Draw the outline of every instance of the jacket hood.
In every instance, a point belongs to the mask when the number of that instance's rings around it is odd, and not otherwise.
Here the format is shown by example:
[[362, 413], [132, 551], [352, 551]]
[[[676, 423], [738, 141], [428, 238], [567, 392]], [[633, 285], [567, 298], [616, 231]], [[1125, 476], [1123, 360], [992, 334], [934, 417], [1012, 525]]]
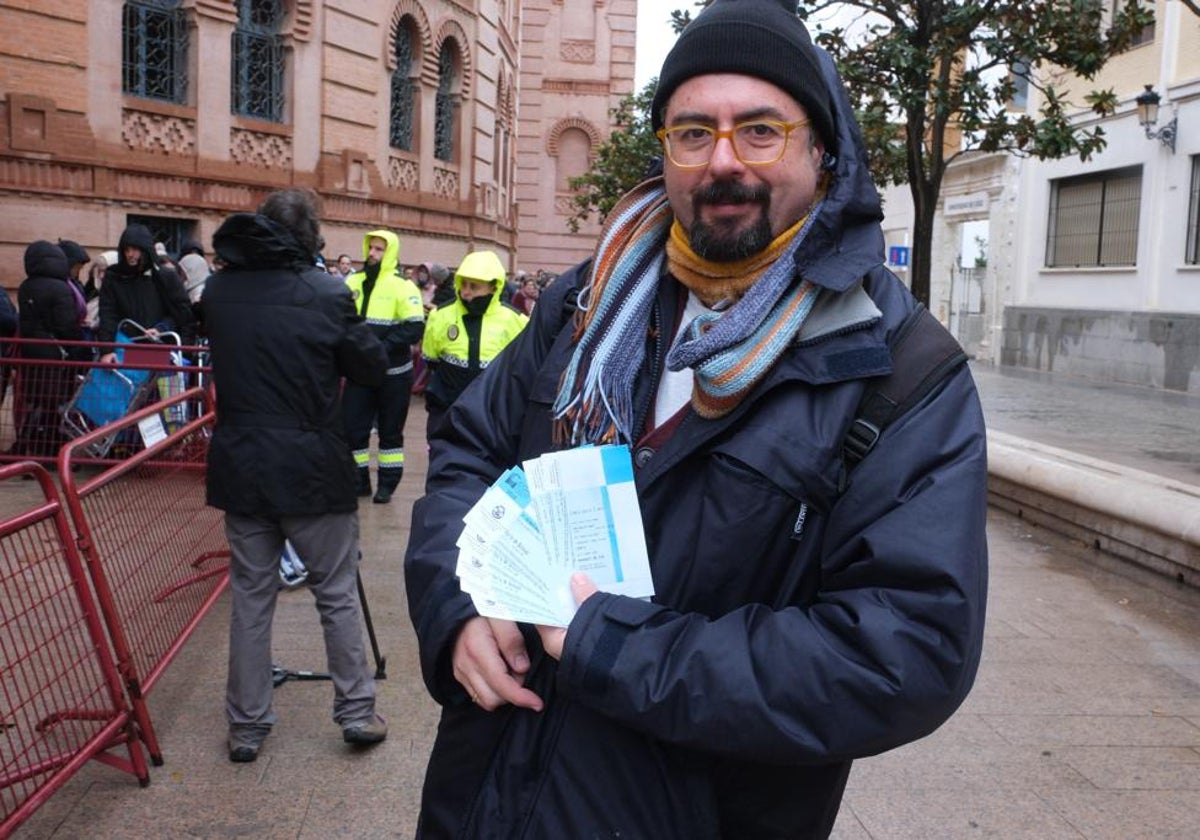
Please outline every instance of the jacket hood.
[[861, 133], [843, 83], [830, 56], [823, 49], [815, 48], [831, 99], [838, 157], [827, 156], [826, 164], [830, 177], [826, 198], [814, 225], [795, 256], [796, 267], [806, 279], [837, 292], [844, 291], [859, 280], [870, 270], [884, 263], [886, 250], [881, 225], [883, 215], [880, 197], [871, 178]]
[[83, 247], [73, 240], [65, 240], [60, 238], [58, 241], [59, 246], [67, 257], [69, 266], [73, 266], [79, 264], [85, 264], [90, 261], [90, 257], [87, 251]]
[[210, 270], [207, 262], [203, 256], [194, 253], [190, 253], [180, 258], [179, 265], [182, 270], [185, 287], [190, 291], [195, 288], [202, 285], [210, 274]]
[[69, 273], [68, 259], [62, 249], [57, 245], [45, 240], [39, 240], [30, 244], [24, 252], [24, 269], [27, 277], [48, 277], [66, 279]]
[[235, 213], [226, 219], [213, 236], [214, 250], [219, 257], [229, 265], [244, 268], [258, 268], [311, 265], [312, 257], [296, 240], [288, 229], [267, 217], [251, 213]]
[[[128, 226], [123, 232], [119, 240], [117, 251], [118, 255], [117, 265], [121, 267], [122, 273], [131, 274], [140, 274], [152, 267], [155, 254], [155, 243], [152, 235], [148, 228], [140, 224], [135, 223]], [[129, 270], [124, 261], [124, 251], [127, 246], [138, 247], [141, 251], [142, 255], [138, 265], [136, 271]]]
[[494, 301], [499, 299], [499, 295], [505, 284], [506, 272], [499, 258], [493, 251], [475, 251], [467, 255], [457, 268], [454, 279], [454, 285], [456, 297], [461, 290], [462, 282], [466, 279], [492, 283], [493, 287], [492, 297]]
[[382, 238], [386, 244], [384, 253], [381, 260], [379, 276], [386, 276], [396, 273], [399, 265], [400, 245], [398, 236], [390, 230], [382, 229], [368, 232], [363, 239], [363, 254], [364, 268], [369, 251], [371, 238]]

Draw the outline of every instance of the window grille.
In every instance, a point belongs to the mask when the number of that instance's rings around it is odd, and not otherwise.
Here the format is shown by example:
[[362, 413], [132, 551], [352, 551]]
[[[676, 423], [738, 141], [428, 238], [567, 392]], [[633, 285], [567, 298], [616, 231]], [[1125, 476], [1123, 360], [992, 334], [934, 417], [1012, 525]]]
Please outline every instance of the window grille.
[[434, 154], [437, 159], [451, 163], [454, 159], [455, 97], [454, 83], [455, 59], [451, 42], [445, 42], [439, 55], [439, 77], [435, 113], [435, 145]]
[[391, 78], [390, 143], [392, 147], [406, 151], [413, 151], [413, 114], [414, 86], [411, 74], [414, 58], [414, 51], [411, 31], [403, 20], [398, 26], [395, 35], [396, 67]]
[[281, 33], [284, 11], [281, 0], [237, 0], [238, 20], [232, 39], [233, 58], [231, 99], [233, 112], [237, 115], [274, 122], [283, 122], [284, 94], [284, 51]]
[[1186, 264], [1200, 264], [1200, 156], [1193, 156], [1189, 202], [1189, 211], [1185, 260]]
[[1141, 166], [1122, 169], [1057, 180], [1052, 185], [1046, 263], [1048, 267], [1131, 266], [1136, 264], [1137, 239], [1140, 210]]
[[187, 103], [187, 57], [188, 33], [184, 13], [177, 0], [139, 0], [123, 4], [123, 21], [122, 89], [125, 94], [180, 104]]
[[198, 223], [192, 219], [127, 214], [127, 225], [134, 224], [140, 224], [146, 227], [151, 233], [155, 242], [162, 242], [170, 255], [178, 255], [184, 241], [196, 238], [195, 233]]

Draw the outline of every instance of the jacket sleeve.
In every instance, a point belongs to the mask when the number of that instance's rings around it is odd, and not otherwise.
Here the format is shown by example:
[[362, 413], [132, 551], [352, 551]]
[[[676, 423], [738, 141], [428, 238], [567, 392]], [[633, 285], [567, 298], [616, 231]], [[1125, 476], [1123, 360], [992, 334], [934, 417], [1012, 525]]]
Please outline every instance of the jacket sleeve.
[[388, 360], [382, 344], [362, 317], [358, 315], [348, 288], [343, 286], [336, 291], [333, 303], [336, 318], [344, 329], [337, 348], [337, 364], [341, 375], [367, 387], [376, 387], [383, 384], [388, 366]]
[[[463, 528], [462, 518], [499, 474], [517, 462], [519, 439], [527, 400], [537, 372], [561, 326], [562, 296], [575, 285], [567, 273], [550, 288], [559, 290], [555, 297], [549, 289], [534, 314], [533, 323], [508, 345], [448, 410], [450, 421], [442, 424], [431, 442], [430, 463], [425, 496], [414, 504], [410, 537], [405, 559], [405, 579], [410, 615], [418, 637], [422, 671], [429, 693], [441, 704], [462, 691], [451, 675], [451, 653], [461, 625], [477, 614], [468, 595], [462, 592], [454, 572], [458, 553], [455, 543]], [[424, 353], [428, 359], [439, 351], [436, 335], [425, 334]]]
[[398, 322], [389, 330], [385, 343], [389, 357], [411, 357], [411, 346], [421, 341], [425, 326], [425, 312], [420, 292], [410, 280], [402, 279], [400, 283], [400, 291], [395, 316]]
[[196, 323], [189, 296], [177, 273], [169, 269], [160, 269], [161, 290], [176, 331], [178, 332], [183, 345], [188, 346], [195, 344], [196, 334]]
[[80, 340], [82, 335], [74, 296], [64, 281], [60, 289], [55, 287], [53, 297], [50, 301], [49, 326], [54, 337], [63, 340]]
[[441, 317], [437, 314], [439, 310], [435, 310], [429, 314], [421, 342], [421, 355], [428, 365], [437, 365], [441, 350], [441, 340], [445, 331], [441, 324]]
[[969, 371], [964, 367], [936, 392], [886, 430], [871, 455], [856, 468], [851, 486], [831, 508], [822, 546], [820, 590], [804, 605], [776, 609], [764, 604], [747, 604], [714, 620], [638, 600], [601, 593], [585, 601], [569, 627], [557, 677], [559, 691], [613, 720], [667, 742], [748, 760], [792, 764], [825, 763], [875, 754], [928, 734], [946, 720], [966, 696], [976, 674], [982, 643], [986, 593], [986, 442], [981, 410]]
[[120, 282], [112, 270], [108, 270], [103, 277], [99, 293], [99, 321], [97, 331], [97, 338], [103, 342], [111, 342], [115, 340], [116, 331], [119, 320], [119, 312], [116, 297], [116, 283]]

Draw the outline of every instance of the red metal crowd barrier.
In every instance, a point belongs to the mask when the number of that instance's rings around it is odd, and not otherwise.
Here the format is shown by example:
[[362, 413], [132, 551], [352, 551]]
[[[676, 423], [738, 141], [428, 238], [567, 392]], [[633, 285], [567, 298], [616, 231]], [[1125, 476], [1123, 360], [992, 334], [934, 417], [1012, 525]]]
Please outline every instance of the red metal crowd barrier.
[[[161, 753], [144, 698], [228, 583], [228, 551], [221, 512], [205, 505], [205, 459], [215, 417], [208, 391], [196, 388], [161, 401], [71, 441], [59, 453], [58, 466], [64, 496], [107, 629], [140, 733], [155, 764], [161, 764]], [[79, 480], [72, 467], [81, 459], [88, 462], [90, 447], [109, 434], [132, 452], [125, 460], [107, 464], [101, 473]], [[169, 432], [170, 418], [177, 406], [202, 405], [200, 416]]]
[[[0, 481], [30, 476], [39, 482], [43, 500], [0, 521], [0, 699], [0, 838], [6, 838], [91, 758], [136, 776], [141, 784], [149, 784], [148, 770], [125, 693], [58, 493], [47, 471], [35, 463], [0, 466]], [[112, 752], [124, 746], [128, 757]]]
[[[52, 465], [61, 446], [146, 405], [208, 382], [209, 367], [204, 364], [207, 348], [154, 343], [95, 343], [13, 338], [0, 341], [0, 462], [33, 460]], [[116, 460], [129, 454], [116, 440], [104, 435], [93, 439], [88, 451], [77, 453], [76, 462]], [[178, 425], [197, 416], [198, 407], [179, 403], [173, 423]], [[120, 364], [102, 363], [95, 357], [110, 351], [121, 351]]]

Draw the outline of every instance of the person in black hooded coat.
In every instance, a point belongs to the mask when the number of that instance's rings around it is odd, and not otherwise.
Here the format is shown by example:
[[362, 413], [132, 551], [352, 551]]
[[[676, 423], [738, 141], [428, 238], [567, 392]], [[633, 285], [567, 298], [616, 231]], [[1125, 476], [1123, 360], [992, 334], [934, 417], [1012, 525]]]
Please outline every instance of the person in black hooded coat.
[[229, 680], [226, 699], [230, 761], [253, 761], [273, 724], [270, 628], [277, 590], [280, 555], [286, 538], [305, 564], [322, 625], [335, 695], [333, 715], [347, 743], [366, 745], [383, 741], [388, 728], [375, 713], [375, 686], [366, 661], [356, 580], [359, 557], [355, 466], [345, 434], [339, 399], [339, 377], [350, 377], [369, 388], [382, 385], [388, 363], [384, 347], [356, 311], [347, 285], [314, 266], [318, 233], [316, 198], [303, 189], [273, 192], [256, 212], [229, 216], [214, 236], [214, 248], [225, 266], [208, 278], [202, 298], [218, 403], [216, 426], [208, 455], [207, 502], [223, 511], [232, 558]]
[[[25, 278], [18, 290], [19, 312], [19, 333], [21, 338], [75, 341], [82, 339], [75, 298], [68, 284], [68, 258], [59, 246], [40, 239], [27, 247], [24, 257]], [[31, 364], [22, 368], [17, 390], [19, 408], [18, 433], [13, 452], [28, 456], [53, 457], [63, 440], [58, 424], [58, 408], [70, 395], [74, 381], [71, 369], [60, 365]], [[49, 344], [30, 344], [21, 346], [21, 358], [57, 362], [82, 356], [78, 349]]]
[[[103, 342], [114, 342], [121, 321], [128, 319], [146, 328], [152, 334], [167, 331], [178, 333], [184, 346], [193, 344], [195, 339], [195, 322], [187, 292], [174, 270], [156, 265], [153, 235], [141, 224], [131, 224], [123, 232], [118, 245], [119, 261], [106, 270], [101, 284], [97, 338]], [[115, 362], [114, 353], [105, 353], [100, 361]]]

